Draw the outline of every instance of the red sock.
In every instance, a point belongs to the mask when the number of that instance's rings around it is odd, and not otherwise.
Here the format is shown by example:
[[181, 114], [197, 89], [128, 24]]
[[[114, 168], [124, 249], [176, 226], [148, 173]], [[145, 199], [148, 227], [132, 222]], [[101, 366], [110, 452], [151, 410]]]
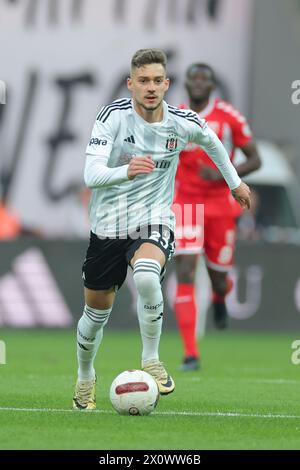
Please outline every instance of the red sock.
[[177, 287], [175, 307], [175, 311], [178, 327], [183, 341], [185, 357], [190, 356], [199, 357], [199, 353], [197, 348], [196, 335], [196, 318], [197, 312], [195, 298], [195, 287], [191, 284], [178, 284]]
[[212, 299], [213, 303], [223, 303], [225, 300], [226, 295], [232, 290], [233, 286], [233, 282], [231, 278], [229, 277], [227, 277], [227, 285], [225, 294], [222, 296], [213, 291], [213, 294]]

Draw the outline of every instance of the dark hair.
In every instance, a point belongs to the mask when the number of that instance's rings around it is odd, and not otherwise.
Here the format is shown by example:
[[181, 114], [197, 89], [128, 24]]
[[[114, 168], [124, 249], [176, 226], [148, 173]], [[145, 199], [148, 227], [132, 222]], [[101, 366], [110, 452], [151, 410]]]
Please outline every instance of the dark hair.
[[217, 82], [216, 75], [212, 67], [209, 65], [205, 63], [194, 63], [189, 66], [186, 72], [186, 77], [189, 78], [194, 69], [199, 69], [197, 68], [206, 69], [210, 72], [212, 81], [215, 83]]
[[143, 66], [155, 63], [161, 64], [166, 70], [167, 61], [167, 58], [165, 53], [162, 50], [158, 49], [139, 49], [133, 56], [131, 62], [131, 68], [138, 68]]

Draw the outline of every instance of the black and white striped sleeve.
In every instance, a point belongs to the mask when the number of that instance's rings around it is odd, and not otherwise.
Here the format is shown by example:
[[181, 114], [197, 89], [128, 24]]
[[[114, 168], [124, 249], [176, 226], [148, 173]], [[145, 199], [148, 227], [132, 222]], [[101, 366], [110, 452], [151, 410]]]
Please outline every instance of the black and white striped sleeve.
[[130, 104], [128, 99], [114, 101], [111, 105], [103, 107], [97, 117], [93, 128], [91, 137], [86, 150], [86, 159], [84, 173], [84, 180], [86, 185], [91, 188], [97, 188], [110, 186], [119, 184], [128, 180], [128, 165], [124, 165], [119, 167], [110, 168], [106, 166], [115, 142], [119, 127], [119, 116], [118, 111], [122, 109], [127, 109]]
[[114, 119], [110, 119], [104, 123], [96, 118], [92, 131], [91, 136], [86, 149], [86, 154], [95, 156], [100, 155], [104, 156], [109, 157], [115, 140], [116, 134], [116, 128], [115, 124]]
[[120, 113], [129, 109], [132, 108], [131, 100], [127, 98], [117, 100], [106, 106], [102, 107], [96, 119], [92, 132], [91, 137], [86, 150], [86, 154], [93, 155], [104, 155], [109, 157], [118, 132], [120, 121]]

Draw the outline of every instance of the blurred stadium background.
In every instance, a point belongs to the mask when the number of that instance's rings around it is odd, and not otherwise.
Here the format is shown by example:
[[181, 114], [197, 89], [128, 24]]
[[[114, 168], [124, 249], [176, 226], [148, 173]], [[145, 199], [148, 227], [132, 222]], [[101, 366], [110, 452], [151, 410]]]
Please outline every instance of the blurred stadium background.
[[[94, 119], [101, 106], [116, 98], [129, 95], [125, 86], [130, 58], [135, 50], [144, 47], [158, 47], [167, 51], [172, 87], [166, 99], [175, 106], [186, 99], [183, 84], [184, 72], [190, 63], [199, 61], [211, 64], [218, 74], [218, 95], [231, 102], [245, 114], [259, 143], [263, 162], [262, 168], [247, 179], [255, 194], [254, 209], [239, 221], [239, 238], [236, 256], [235, 287], [227, 301], [231, 319], [230, 332], [217, 339], [212, 335], [211, 351], [232, 341], [232, 333], [236, 331], [241, 345], [245, 336], [250, 357], [259, 333], [264, 333], [264, 343], [268, 349], [268, 333], [272, 345], [276, 333], [285, 333], [284, 345], [285, 359], [277, 370], [270, 357], [264, 370], [274, 367], [270, 380], [293, 380], [298, 368], [290, 364], [291, 342], [299, 336], [300, 314], [300, 158], [300, 106], [295, 81], [300, 80], [300, 0], [290, 0], [0, 0], [0, 76], [2, 92], [0, 110], [0, 324], [0, 339], [6, 339], [7, 365], [0, 368], [7, 380], [20, 387], [10, 376], [10, 366], [16, 373], [23, 368], [21, 358], [25, 348], [31, 348], [33, 335], [46, 335], [39, 328], [73, 328], [81, 314], [83, 305], [81, 271], [89, 234], [87, 214], [88, 193], [83, 184], [84, 154]], [[122, 329], [133, 330], [134, 338], [138, 335], [133, 284], [130, 273], [118, 297], [107, 332]], [[176, 351], [176, 359], [181, 358], [181, 345], [176, 333], [172, 308], [176, 281], [171, 262], [164, 285], [166, 304], [164, 333]], [[209, 283], [204, 269], [200, 262], [198, 277], [199, 319], [199, 336], [210, 335], [213, 328], [209, 313]], [[29, 406], [29, 397], [24, 405], [15, 395], [13, 405], [8, 394], [0, 406]], [[37, 328], [26, 344], [24, 328]], [[71, 346], [67, 353], [72, 357], [75, 375], [75, 354]], [[5, 448], [18, 446], [12, 439], [3, 444]], [[32, 347], [31, 361], [40, 351]], [[228, 448], [237, 444], [224, 442], [219, 445]], [[235, 374], [240, 374], [246, 363], [241, 363]], [[189, 448], [196, 448], [196, 441], [189, 441]], [[20, 361], [10, 362], [18, 352]], [[248, 446], [260, 447], [249, 440]], [[19, 375], [25, 384], [27, 375]], [[72, 375], [68, 369], [68, 380], [72, 381]], [[47, 340], [51, 346], [51, 330]]]

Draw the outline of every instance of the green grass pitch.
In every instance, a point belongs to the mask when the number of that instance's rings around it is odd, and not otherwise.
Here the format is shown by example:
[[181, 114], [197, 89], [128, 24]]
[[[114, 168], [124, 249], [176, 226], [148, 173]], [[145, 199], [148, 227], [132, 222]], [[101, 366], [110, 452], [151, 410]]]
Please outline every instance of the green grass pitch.
[[139, 368], [140, 342], [138, 331], [130, 332], [114, 332], [107, 329], [96, 362], [98, 378], [97, 397], [98, 412], [84, 412], [70, 411], [76, 374], [75, 336], [73, 331], [23, 331], [1, 330], [0, 339], [6, 341], [7, 365], [0, 365], [0, 449], [175, 449], [300, 449], [300, 367], [291, 363], [291, 342], [298, 338], [294, 335], [248, 335], [226, 333], [209, 335], [201, 342], [203, 368], [196, 372], [182, 373], [177, 370], [183, 354], [177, 333], [163, 332], [161, 344], [161, 358], [176, 381], [176, 391], [169, 396], [161, 397], [155, 412], [146, 417], [129, 417], [116, 415], [110, 404], [108, 393], [113, 378], [122, 371], [131, 368]]

